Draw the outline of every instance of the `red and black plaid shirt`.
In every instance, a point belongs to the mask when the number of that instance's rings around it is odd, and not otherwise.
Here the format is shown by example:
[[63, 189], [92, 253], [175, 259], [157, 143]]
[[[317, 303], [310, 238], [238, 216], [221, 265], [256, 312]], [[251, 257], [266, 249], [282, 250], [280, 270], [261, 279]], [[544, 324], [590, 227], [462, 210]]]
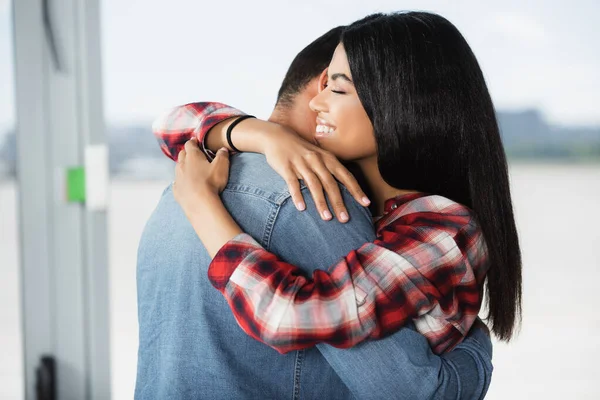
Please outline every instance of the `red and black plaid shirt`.
[[[279, 259], [246, 234], [241, 234], [222, 247], [210, 265], [208, 275], [211, 282], [226, 298], [239, 324], [246, 333], [283, 353], [312, 346], [321, 342], [342, 348], [351, 347], [364, 340], [380, 338], [399, 330], [407, 321], [413, 320], [417, 330], [427, 338], [434, 352], [439, 354], [450, 350], [464, 339], [477, 317], [481, 304], [483, 283], [488, 266], [487, 248], [481, 231], [469, 208], [441, 196], [413, 193], [390, 199], [385, 204], [385, 214], [376, 224], [376, 240], [353, 251], [326, 271], [317, 270], [308, 278], [301, 269]], [[175, 109], [154, 124], [153, 129], [167, 155], [174, 159], [186, 140], [196, 136], [203, 144], [206, 132], [218, 122], [243, 113], [219, 103], [194, 103]]]
[[233, 117], [245, 115], [244, 113], [236, 109], [221, 103], [213, 102], [200, 102], [198, 103], [191, 103], [178, 107], [173, 108], [163, 115], [155, 120], [152, 127], [154, 133], [159, 143], [161, 149], [166, 156], [176, 161], [180, 151], [183, 150], [185, 143], [193, 138], [197, 138], [204, 153], [212, 160], [215, 154], [205, 147], [205, 140], [207, 132], [213, 127], [219, 123]]

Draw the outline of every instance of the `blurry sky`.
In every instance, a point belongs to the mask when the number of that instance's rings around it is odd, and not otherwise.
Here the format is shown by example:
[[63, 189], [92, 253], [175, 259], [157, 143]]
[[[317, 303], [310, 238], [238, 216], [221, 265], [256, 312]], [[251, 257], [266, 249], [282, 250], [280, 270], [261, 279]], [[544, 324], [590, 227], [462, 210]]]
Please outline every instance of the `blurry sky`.
[[[600, 31], [597, 20], [600, 15], [600, 1], [591, 0], [561, 1], [418, 1], [353, 0], [255, 1], [234, 0], [213, 2], [189, 0], [101, 0], [103, 29], [102, 35], [105, 113], [109, 123], [148, 123], [165, 109], [186, 102], [205, 100], [218, 100], [230, 103], [248, 112], [265, 117], [269, 115], [281, 80], [289, 64], [297, 52], [315, 38], [334, 26], [347, 24], [372, 12], [417, 9], [438, 12], [454, 23], [468, 40], [479, 60], [498, 109], [539, 108], [550, 122], [572, 125], [600, 125]], [[0, 0], [0, 129], [11, 123], [14, 115], [11, 46], [10, 0]]]

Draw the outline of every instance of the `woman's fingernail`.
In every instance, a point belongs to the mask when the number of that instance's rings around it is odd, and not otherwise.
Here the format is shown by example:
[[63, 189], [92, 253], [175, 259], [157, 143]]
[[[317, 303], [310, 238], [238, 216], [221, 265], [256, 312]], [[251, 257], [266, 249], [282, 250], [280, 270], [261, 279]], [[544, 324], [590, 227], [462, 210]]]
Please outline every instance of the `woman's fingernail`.
[[326, 220], [328, 220], [332, 218], [332, 214], [327, 210], [322, 212], [323, 216]]
[[305, 204], [301, 202], [297, 202], [299, 203], [296, 203], [296, 206], [299, 211], [304, 211], [305, 209]]
[[348, 220], [348, 216], [346, 212], [341, 212], [340, 215], [340, 220], [345, 222], [346, 221]]
[[363, 204], [368, 205], [370, 204], [370, 201], [366, 196], [362, 198], [362, 200]]

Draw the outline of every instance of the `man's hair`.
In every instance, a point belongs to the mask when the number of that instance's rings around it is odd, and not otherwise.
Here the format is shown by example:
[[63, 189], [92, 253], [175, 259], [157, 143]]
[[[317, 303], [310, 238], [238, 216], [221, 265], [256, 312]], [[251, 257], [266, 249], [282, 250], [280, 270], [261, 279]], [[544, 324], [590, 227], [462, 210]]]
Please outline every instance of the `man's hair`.
[[295, 96], [304, 89], [309, 82], [314, 78], [319, 76], [324, 69], [329, 65], [335, 49], [340, 42], [341, 36], [345, 26], [339, 26], [332, 29], [312, 42], [301, 51], [293, 60], [288, 70], [278, 93], [277, 102], [278, 106], [288, 107], [292, 105]]

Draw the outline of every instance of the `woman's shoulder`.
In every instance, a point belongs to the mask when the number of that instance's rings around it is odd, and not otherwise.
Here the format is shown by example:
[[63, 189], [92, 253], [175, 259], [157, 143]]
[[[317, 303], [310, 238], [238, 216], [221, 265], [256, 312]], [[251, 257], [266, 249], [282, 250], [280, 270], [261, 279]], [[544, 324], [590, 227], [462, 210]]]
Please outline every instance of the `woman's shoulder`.
[[462, 204], [440, 195], [430, 194], [424, 194], [423, 196], [415, 199], [406, 204], [407, 206], [403, 214], [408, 214], [412, 212], [429, 212], [450, 215], [456, 215], [471, 216], [473, 212], [470, 208]]
[[432, 213], [441, 215], [470, 217], [473, 215], [473, 211], [468, 207], [462, 204], [440, 195], [421, 193], [417, 194], [414, 194], [404, 201], [400, 200], [397, 205], [392, 207], [393, 213], [397, 218], [416, 213]]
[[441, 230], [453, 236], [464, 230], [472, 232], [479, 229], [473, 211], [468, 207], [462, 204], [440, 195], [430, 194], [423, 194], [404, 203], [395, 210], [391, 214], [385, 223], [388, 227], [401, 226], [410, 226], [421, 231]]

